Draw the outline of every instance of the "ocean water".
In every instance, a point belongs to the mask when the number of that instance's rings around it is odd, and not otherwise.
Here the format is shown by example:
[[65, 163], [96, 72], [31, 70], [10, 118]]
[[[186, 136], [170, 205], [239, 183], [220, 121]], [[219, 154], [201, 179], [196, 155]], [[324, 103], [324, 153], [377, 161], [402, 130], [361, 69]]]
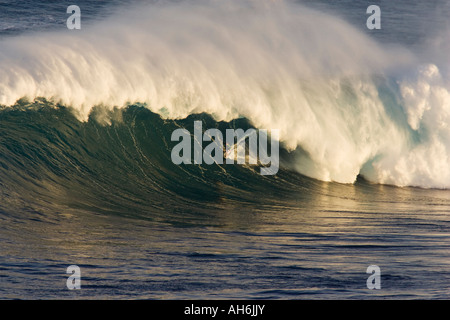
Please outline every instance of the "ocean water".
[[[450, 135], [449, 2], [442, 0], [421, 2], [403, 1], [206, 1], [19, 1], [0, 0], [0, 299], [448, 299], [450, 295]], [[194, 133], [194, 121], [202, 121], [203, 129], [279, 129], [280, 161], [277, 175], [261, 175], [258, 167], [248, 164], [173, 164], [171, 152], [177, 143], [170, 136], [179, 127]], [[81, 30], [68, 30], [66, 8], [74, 3], [81, 8]], [[368, 30], [366, 7], [375, 4], [381, 8], [381, 29]], [[73, 264], [80, 268], [81, 289], [69, 290], [67, 268]], [[368, 289], [368, 266], [379, 266], [381, 289]]]

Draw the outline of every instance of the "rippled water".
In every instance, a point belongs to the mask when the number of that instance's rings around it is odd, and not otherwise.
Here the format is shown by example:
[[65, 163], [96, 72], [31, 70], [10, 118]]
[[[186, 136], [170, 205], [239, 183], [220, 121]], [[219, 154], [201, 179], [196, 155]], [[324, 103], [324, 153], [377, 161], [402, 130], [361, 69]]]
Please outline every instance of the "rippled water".
[[[189, 215], [175, 224], [157, 223], [140, 219], [106, 216], [78, 210], [64, 210], [55, 221], [40, 221], [39, 217], [25, 221], [17, 221], [2, 217], [1, 249], [2, 284], [0, 294], [4, 298], [79, 298], [236, 299], [263, 298], [267, 299], [416, 298], [424, 299], [449, 298], [448, 287], [450, 280], [450, 249], [449, 218], [450, 194], [446, 191], [431, 191], [362, 184], [347, 186], [316, 182], [316, 196], [310, 199], [308, 195], [300, 198], [293, 192], [289, 202], [278, 205], [253, 204], [235, 209], [235, 203], [225, 199], [221, 209], [193, 218]], [[66, 287], [66, 268], [74, 263], [81, 268], [82, 290], [69, 291]], [[381, 290], [367, 290], [367, 266], [376, 264], [381, 268]]]

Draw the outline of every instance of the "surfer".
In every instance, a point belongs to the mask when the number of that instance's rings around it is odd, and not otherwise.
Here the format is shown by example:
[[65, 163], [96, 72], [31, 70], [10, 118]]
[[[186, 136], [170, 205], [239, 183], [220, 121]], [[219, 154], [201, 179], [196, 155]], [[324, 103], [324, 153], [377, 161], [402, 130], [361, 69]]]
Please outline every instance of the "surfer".
[[223, 149], [223, 155], [224, 159], [225, 159], [229, 158], [230, 154], [230, 153], [234, 151], [234, 144], [233, 146], [228, 143], [227, 142]]

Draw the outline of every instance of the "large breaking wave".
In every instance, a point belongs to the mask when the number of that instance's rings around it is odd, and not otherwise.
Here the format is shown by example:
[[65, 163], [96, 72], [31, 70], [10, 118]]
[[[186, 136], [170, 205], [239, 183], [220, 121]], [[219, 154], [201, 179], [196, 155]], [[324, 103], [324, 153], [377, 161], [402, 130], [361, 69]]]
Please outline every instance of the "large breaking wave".
[[[353, 183], [360, 174], [372, 182], [408, 186], [450, 188], [450, 80], [447, 57], [439, 53], [449, 41], [450, 32], [443, 31], [435, 49], [421, 56], [405, 48], [378, 43], [338, 17], [315, 11], [298, 4], [267, 1], [186, 1], [137, 6], [76, 31], [48, 32], [0, 39], [0, 105], [18, 110], [17, 100], [25, 98], [31, 101], [42, 97], [70, 108], [82, 123], [95, 113], [95, 118], [108, 125], [113, 110], [125, 108], [130, 104], [139, 103], [166, 119], [183, 119], [193, 114], [208, 113], [217, 121], [228, 121], [242, 117], [248, 119], [253, 127], [268, 129], [279, 129], [282, 146], [291, 153], [282, 166], [320, 180]], [[24, 112], [23, 122], [37, 120]], [[37, 105], [32, 103], [18, 103], [22, 106]]]

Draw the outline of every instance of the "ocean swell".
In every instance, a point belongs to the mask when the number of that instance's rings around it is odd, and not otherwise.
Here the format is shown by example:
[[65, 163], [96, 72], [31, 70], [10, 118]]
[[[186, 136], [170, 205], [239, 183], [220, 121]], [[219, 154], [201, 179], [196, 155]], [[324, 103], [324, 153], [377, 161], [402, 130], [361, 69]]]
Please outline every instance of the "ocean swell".
[[209, 113], [218, 121], [228, 121], [244, 116], [257, 128], [280, 130], [281, 144], [294, 155], [286, 166], [303, 174], [320, 180], [353, 183], [359, 174], [376, 183], [441, 188], [450, 188], [449, 157], [450, 153], [449, 114], [450, 107], [449, 78], [442, 61], [424, 61], [407, 49], [378, 43], [343, 20], [290, 2], [216, 1], [183, 1], [178, 3], [162, 3], [137, 6], [76, 31], [65, 30], [0, 39], [0, 104], [9, 107], [24, 97], [30, 100], [43, 97], [71, 108], [80, 121], [86, 121], [96, 105], [111, 110], [139, 102], [165, 118], [179, 119], [198, 113]]

